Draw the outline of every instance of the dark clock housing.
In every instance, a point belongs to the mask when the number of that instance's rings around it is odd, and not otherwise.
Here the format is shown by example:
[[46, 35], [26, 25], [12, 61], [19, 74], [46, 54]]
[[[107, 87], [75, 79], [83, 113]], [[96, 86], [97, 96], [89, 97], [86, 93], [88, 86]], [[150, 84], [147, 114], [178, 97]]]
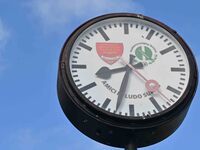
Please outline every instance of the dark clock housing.
[[[82, 25], [72, 33], [65, 43], [60, 56], [58, 75], [57, 89], [59, 98], [60, 104], [65, 114], [72, 124], [84, 134], [93, 139], [101, 143], [115, 147], [126, 148], [128, 149], [147, 146], [161, 141], [166, 138], [174, 132], [180, 125], [183, 121], [186, 115], [196, 90], [197, 86], [198, 79], [197, 68], [196, 64], [195, 59], [189, 47], [179, 35], [173, 30], [167, 26], [160, 22], [151, 18], [145, 16], [133, 14], [123, 13], [119, 13], [115, 14], [110, 14], [98, 17], [88, 21]], [[73, 45], [78, 36], [86, 29], [92, 25], [100, 21], [111, 18], [115, 18], [116, 17], [130, 17], [148, 21], [158, 25], [166, 30], [180, 43], [184, 50], [188, 58], [189, 63], [190, 67], [190, 76], [189, 83], [185, 92], [179, 101], [179, 103], [175, 104], [172, 108], [163, 113], [145, 119], [141, 118], [137, 119], [133, 118], [128, 118], [107, 113], [96, 107], [87, 102], [77, 89], [73, 83], [72, 78], [70, 72], [69, 62], [70, 52]]]

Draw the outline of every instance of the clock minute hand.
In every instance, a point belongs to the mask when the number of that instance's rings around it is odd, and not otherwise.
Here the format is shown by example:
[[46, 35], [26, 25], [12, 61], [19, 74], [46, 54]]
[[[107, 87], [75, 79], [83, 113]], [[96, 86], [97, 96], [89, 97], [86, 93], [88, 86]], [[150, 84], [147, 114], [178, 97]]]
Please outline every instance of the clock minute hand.
[[[126, 65], [127, 69], [122, 81], [119, 92], [118, 91], [118, 95], [116, 107], [116, 111], [117, 111], [122, 102], [124, 96], [127, 86], [131, 70], [131, 68], [127, 66]], [[134, 59], [134, 56], [133, 58], [131, 54], [130, 57], [130, 63], [131, 65]]]
[[129, 68], [126, 72], [122, 81], [118, 95], [117, 101], [116, 110], [117, 111], [122, 102], [126, 89], [127, 86], [130, 73], [130, 69]]
[[[109, 79], [110, 78], [112, 74], [123, 72], [127, 70], [127, 69], [126, 65], [125, 67], [116, 68], [114, 69], [110, 69], [107, 67], [101, 67], [96, 73], [97, 77], [104, 79]], [[141, 69], [144, 67], [143, 63], [140, 62], [138, 63], [132, 66], [134, 66], [134, 68]]]

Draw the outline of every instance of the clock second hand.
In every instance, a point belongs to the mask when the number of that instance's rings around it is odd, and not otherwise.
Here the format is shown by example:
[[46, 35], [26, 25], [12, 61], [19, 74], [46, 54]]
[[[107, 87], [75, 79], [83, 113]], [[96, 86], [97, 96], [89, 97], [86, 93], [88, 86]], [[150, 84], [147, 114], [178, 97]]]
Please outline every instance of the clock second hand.
[[[124, 60], [125, 59], [120, 58], [121, 61], [128, 66], [141, 78], [146, 82], [145, 85], [148, 91], [149, 89], [151, 93], [152, 92], [157, 92], [169, 102], [171, 102], [171, 100], [166, 97], [159, 89], [160, 87], [159, 83], [155, 80], [149, 80], [144, 76], [136, 69], [131, 65]], [[154, 85], [154, 87], [151, 87], [150, 84], [153, 83]]]

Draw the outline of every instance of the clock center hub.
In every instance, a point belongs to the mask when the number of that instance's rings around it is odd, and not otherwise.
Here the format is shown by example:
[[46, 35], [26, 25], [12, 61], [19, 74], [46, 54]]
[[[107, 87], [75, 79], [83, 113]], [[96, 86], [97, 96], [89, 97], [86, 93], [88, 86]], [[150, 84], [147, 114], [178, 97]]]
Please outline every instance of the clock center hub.
[[159, 90], [160, 86], [158, 82], [154, 80], [148, 80], [145, 84], [145, 86], [149, 92], [157, 92]]

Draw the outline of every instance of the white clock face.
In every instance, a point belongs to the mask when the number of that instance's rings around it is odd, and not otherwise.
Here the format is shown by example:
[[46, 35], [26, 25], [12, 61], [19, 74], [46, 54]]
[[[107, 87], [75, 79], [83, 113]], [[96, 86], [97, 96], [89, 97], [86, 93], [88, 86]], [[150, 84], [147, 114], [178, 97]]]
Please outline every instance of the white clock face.
[[189, 80], [190, 72], [189, 63], [185, 52], [182, 47], [174, 37], [167, 31], [155, 24], [141, 19], [126, 17], [117, 17], [115, 18], [107, 19], [94, 24], [81, 33], [74, 43], [74, 44], [71, 50], [69, 63], [71, 75], [76, 86], [86, 99], [101, 109], [114, 114], [130, 117], [141, 117], [146, 118], [161, 113], [176, 104], [185, 91]]

